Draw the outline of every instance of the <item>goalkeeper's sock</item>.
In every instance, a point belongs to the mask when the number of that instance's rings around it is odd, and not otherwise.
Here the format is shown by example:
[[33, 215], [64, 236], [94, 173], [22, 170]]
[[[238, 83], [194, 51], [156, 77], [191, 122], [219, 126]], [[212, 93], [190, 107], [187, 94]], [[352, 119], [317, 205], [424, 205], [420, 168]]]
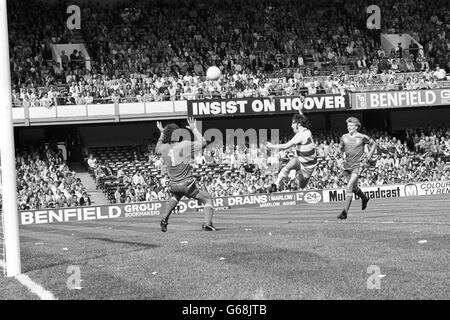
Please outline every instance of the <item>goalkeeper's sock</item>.
[[204, 220], [205, 224], [210, 225], [212, 224], [213, 210], [213, 208], [211, 204], [206, 204], [204, 208], [204, 215], [205, 213]]
[[172, 197], [168, 202], [167, 207], [166, 216], [165, 214], [164, 220], [165, 218], [167, 222], [168, 220], [170, 215], [173, 211], [173, 209], [177, 206], [178, 202], [178, 200]]

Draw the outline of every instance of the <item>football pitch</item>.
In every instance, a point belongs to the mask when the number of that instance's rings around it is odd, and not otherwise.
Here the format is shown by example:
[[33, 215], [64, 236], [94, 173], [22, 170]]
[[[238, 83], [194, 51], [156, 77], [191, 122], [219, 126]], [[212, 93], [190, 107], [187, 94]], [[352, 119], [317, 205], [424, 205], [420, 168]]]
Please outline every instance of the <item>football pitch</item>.
[[[159, 231], [160, 216], [83, 222], [21, 226], [20, 231], [22, 270], [28, 277], [61, 300], [122, 299], [128, 300], [145, 299], [153, 300], [164, 299], [186, 300], [209, 299], [254, 300], [265, 299], [450, 299], [449, 251], [450, 237], [450, 195], [389, 199], [372, 199], [366, 211], [361, 211], [361, 201], [354, 201], [347, 220], [341, 222], [336, 219], [344, 203], [327, 203], [269, 208], [237, 209], [216, 212], [214, 222], [219, 232], [202, 232], [203, 213], [172, 214], [166, 234]], [[0, 299], [40, 299], [14, 278], [0, 277]], [[78, 270], [79, 278], [72, 270]]]

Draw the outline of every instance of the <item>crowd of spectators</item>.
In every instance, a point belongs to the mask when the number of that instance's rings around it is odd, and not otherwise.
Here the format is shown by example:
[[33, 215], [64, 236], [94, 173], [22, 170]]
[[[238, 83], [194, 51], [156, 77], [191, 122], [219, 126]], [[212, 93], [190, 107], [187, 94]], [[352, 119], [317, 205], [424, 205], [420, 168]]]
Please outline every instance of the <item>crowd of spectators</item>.
[[[201, 76], [165, 77], [152, 76], [152, 78], [142, 77], [127, 79], [123, 78], [110, 80], [105, 76], [97, 83], [108, 83], [96, 86], [97, 81], [93, 78], [70, 84], [68, 92], [63, 93], [50, 86], [47, 92], [42, 88], [34, 89], [19, 88], [19, 92], [13, 91], [13, 100], [15, 106], [37, 106], [51, 107], [55, 105], [79, 105], [96, 103], [129, 102], [177, 101], [184, 100], [220, 98], [224, 99], [257, 97], [323, 94], [344, 94], [348, 92], [410, 90], [444, 88], [450, 87], [450, 81], [439, 81], [438, 75], [442, 69], [439, 68], [433, 71], [418, 73], [396, 73], [391, 70], [377, 74], [369, 70], [361, 71], [354, 75], [344, 72], [334, 73], [329, 76], [311, 77], [304, 77], [299, 73], [293, 73], [292, 77], [274, 78], [268, 78], [263, 74], [256, 76], [252, 74], [235, 74], [216, 81], [202, 80]], [[140, 89], [138, 82], [143, 83], [143, 89]]]
[[36, 147], [30, 146], [17, 151], [16, 160], [18, 199], [19, 210], [30, 210], [71, 207], [90, 205], [91, 201], [80, 179], [76, 177], [76, 173], [69, 168], [64, 157], [62, 150], [57, 148], [57, 146], [46, 143]]
[[[424, 46], [424, 56], [415, 46], [386, 52], [380, 49], [379, 33], [367, 29], [365, 24], [367, 1], [316, 0], [312, 1], [275, 0], [271, 1], [242, 0], [214, 1], [155, 1], [117, 2], [107, 6], [91, 3], [82, 6], [82, 34], [91, 58], [91, 70], [87, 69], [78, 53], [65, 57], [61, 65], [51, 57], [50, 44], [71, 42], [75, 34], [65, 28], [65, 6], [61, 3], [43, 5], [39, 2], [18, 0], [9, 4], [10, 49], [14, 105], [51, 106], [57, 104], [79, 104], [118, 101], [155, 101], [229, 97], [325, 93], [379, 89], [388, 90], [437, 87], [449, 69], [449, 12], [443, 0], [430, 3], [425, 1], [398, 3], [392, 0], [383, 0], [378, 4], [382, 11], [382, 30], [392, 32], [408, 32]], [[205, 81], [206, 67], [217, 64], [224, 76], [221, 82]], [[339, 68], [356, 71], [342, 74]]]
[[[435, 129], [407, 129], [400, 139], [380, 131], [367, 132], [377, 143], [378, 147], [372, 160], [372, 164], [366, 171], [360, 182], [362, 186], [369, 186], [428, 181], [450, 180], [450, 127], [443, 127]], [[215, 168], [222, 164], [225, 172], [205, 171], [197, 176], [198, 180], [214, 196], [238, 195], [282, 191], [295, 191], [299, 189], [295, 177], [295, 172], [291, 172], [289, 180], [281, 190], [276, 190], [273, 184], [280, 168], [295, 153], [291, 150], [271, 154], [263, 147], [252, 145], [247, 147], [225, 148], [208, 147], [192, 161], [194, 168], [208, 167]], [[32, 147], [19, 151], [16, 157], [18, 196], [19, 210], [25, 210], [81, 206], [92, 204], [89, 196], [76, 174], [68, 168], [61, 150], [46, 143], [37, 148]], [[132, 170], [122, 167], [112, 171], [107, 162], [98, 161], [92, 154], [87, 162], [98, 185], [106, 177], [111, 181], [118, 182], [118, 186], [111, 200], [118, 203], [128, 203], [142, 201], [169, 200], [168, 178], [161, 157], [149, 151], [148, 160], [152, 167], [157, 169], [157, 174], [142, 169]], [[319, 163], [307, 187], [308, 190], [338, 188], [346, 186], [342, 175], [343, 160], [339, 148], [339, 135], [317, 134], [316, 139]], [[285, 135], [281, 140], [287, 140]]]
[[[450, 180], [450, 127], [444, 126], [438, 128], [408, 129], [397, 137], [381, 131], [366, 132], [376, 141], [378, 147], [369, 166], [360, 180], [361, 186], [372, 186], [416, 182]], [[224, 171], [207, 170], [197, 174], [197, 179], [214, 197], [221, 196], [290, 191], [300, 190], [293, 170], [290, 174], [287, 182], [279, 191], [273, 186], [280, 168], [294, 155], [293, 149], [270, 154], [265, 147], [253, 144], [245, 147], [227, 147], [223, 149], [215, 147], [208, 147], [191, 161], [194, 168], [216, 168], [222, 164]], [[28, 147], [17, 152], [16, 156], [18, 203], [20, 210], [72, 207], [90, 205], [91, 201], [81, 181], [67, 165], [62, 150], [48, 143], [35, 147]], [[143, 201], [168, 200], [171, 196], [168, 187], [169, 180], [161, 157], [150, 148], [150, 152], [146, 153], [150, 165], [157, 170], [152, 172], [147, 170], [119, 167], [117, 171], [110, 168], [108, 162], [99, 161], [91, 154], [87, 160], [91, 173], [99, 186], [105, 178], [118, 184], [111, 201], [118, 203], [129, 203]], [[339, 149], [339, 134], [316, 134], [315, 138], [319, 161], [306, 190], [340, 188], [345, 186], [342, 170], [344, 160]], [[290, 137], [283, 135], [281, 141], [285, 141]], [[139, 151], [135, 151], [134, 156], [137, 160]]]
[[[446, 180], [450, 179], [450, 127], [445, 127], [437, 130], [419, 131], [409, 130], [403, 140], [383, 132], [371, 132], [367, 133], [377, 141], [378, 147], [365, 174], [360, 180], [361, 186], [368, 186], [414, 182]], [[274, 191], [273, 183], [276, 179], [280, 165], [285, 164], [294, 153], [290, 151], [281, 152], [276, 156], [264, 157], [265, 149], [250, 148], [246, 153], [237, 152], [235, 165], [238, 169], [237, 175], [229, 173], [222, 177], [204, 177], [206, 186], [214, 195], [233, 195]], [[345, 187], [346, 182], [342, 175], [344, 161], [339, 148], [339, 135], [320, 135], [316, 137], [319, 162], [306, 189], [327, 189]], [[289, 182], [280, 191], [295, 191], [299, 189], [295, 176], [295, 172], [291, 171]], [[216, 150], [210, 160], [221, 162], [231, 158], [225, 152], [223, 156]], [[208, 160], [208, 155], [204, 158]]]
[[[440, 65], [448, 70], [450, 61], [450, 43], [449, 39], [450, 15], [450, 10], [447, 1], [441, 0], [431, 3], [425, 0], [413, 1], [409, 0], [401, 1], [382, 0], [377, 2], [380, 7], [384, 9], [382, 12], [383, 28], [383, 33], [396, 34], [409, 34], [419, 43], [423, 46], [424, 53], [420, 60], [428, 61], [431, 66]], [[352, 8], [356, 15], [360, 15], [362, 6], [353, 6]], [[418, 54], [417, 48], [408, 47], [412, 50], [416, 59]], [[370, 1], [364, 0], [363, 4], [368, 6]]]
[[[370, 186], [428, 181], [450, 180], [450, 126], [436, 129], [408, 129], [399, 137], [380, 131], [367, 132], [376, 142], [378, 146], [369, 166], [360, 180], [361, 186]], [[280, 168], [294, 155], [293, 149], [269, 154], [265, 147], [254, 144], [246, 147], [227, 147], [223, 149], [216, 147], [207, 147], [191, 161], [194, 168], [212, 168], [212, 170], [204, 170], [196, 174], [198, 181], [214, 196], [238, 195], [282, 191], [294, 191], [299, 190], [294, 171], [290, 173], [289, 180], [280, 190], [276, 190], [274, 183]], [[148, 155], [148, 162], [159, 172], [155, 174], [147, 170], [132, 170], [120, 167], [116, 172], [110, 168], [106, 162], [100, 165], [96, 164], [92, 168], [104, 167], [93, 174], [96, 179], [107, 176], [120, 183], [111, 201], [119, 203], [126, 203], [136, 201], [167, 200], [170, 196], [168, 188], [168, 177], [164, 171], [164, 166], [160, 157], [151, 151]], [[306, 189], [328, 189], [345, 187], [345, 180], [342, 175], [344, 159], [339, 148], [339, 134], [316, 134], [315, 138], [319, 162]], [[221, 165], [225, 168], [223, 172], [218, 172], [213, 169]], [[288, 136], [283, 136], [282, 140], [287, 140]], [[92, 154], [91, 161], [96, 160]]]
[[[125, 101], [135, 102], [222, 98], [260, 97], [278, 95], [341, 94], [349, 91], [430, 89], [449, 86], [447, 74], [450, 70], [449, 43], [450, 10], [446, 0], [428, 1], [424, 0], [412, 1], [378, 0], [381, 10], [382, 33], [408, 33], [424, 47], [422, 51], [412, 42], [408, 48], [398, 47], [387, 53], [380, 48], [379, 32], [366, 29], [366, 7], [373, 3], [367, 0], [310, 0], [306, 1], [284, 0], [208, 0], [115, 2], [105, 6], [90, 2], [81, 5], [82, 28], [80, 32], [68, 30], [66, 26], [66, 3], [57, 1], [45, 4], [35, 0], [8, 1], [9, 46], [13, 104], [17, 106], [40, 106], [51, 107], [57, 104], [80, 104]], [[443, 160], [449, 156], [449, 133], [447, 129], [416, 132], [409, 130], [401, 140], [382, 133], [373, 133], [379, 144], [375, 169], [368, 171], [361, 184], [368, 185], [412, 181], [448, 179], [448, 167]], [[43, 147], [18, 153], [17, 161], [20, 208], [27, 209], [83, 205], [89, 202], [82, 186], [52, 146]], [[273, 191], [272, 183], [280, 164], [289, 157], [289, 153], [266, 157], [266, 150], [253, 146], [244, 150], [208, 150], [197, 162], [196, 166], [218, 162], [228, 164], [233, 170], [222, 176], [202, 176], [202, 180], [213, 194]], [[104, 177], [114, 176], [127, 187], [116, 192], [115, 200], [120, 202], [168, 198], [166, 174], [157, 179], [147, 172], [112, 171], [105, 163], [97, 163], [92, 169], [98, 183]], [[343, 182], [339, 175], [342, 160], [337, 154], [337, 136], [318, 136], [318, 148], [321, 161], [309, 185], [311, 189], [342, 186]], [[51, 44], [73, 43], [80, 35], [91, 57], [89, 70], [80, 52], [68, 52], [57, 59], [52, 56]], [[214, 64], [222, 70], [223, 79], [213, 82], [205, 79], [206, 68]], [[161, 159], [152, 153], [150, 162], [162, 170]], [[295, 189], [295, 183], [291, 182], [286, 188]]]
[[63, 2], [43, 3], [35, 0], [29, 1], [20, 0], [18, 1], [8, 1], [8, 18], [9, 48], [11, 71], [11, 81], [13, 85], [31, 87], [46, 86], [54, 81], [54, 67], [51, 46], [53, 44], [68, 43], [72, 41], [74, 32], [67, 29], [66, 24], [66, 7]]

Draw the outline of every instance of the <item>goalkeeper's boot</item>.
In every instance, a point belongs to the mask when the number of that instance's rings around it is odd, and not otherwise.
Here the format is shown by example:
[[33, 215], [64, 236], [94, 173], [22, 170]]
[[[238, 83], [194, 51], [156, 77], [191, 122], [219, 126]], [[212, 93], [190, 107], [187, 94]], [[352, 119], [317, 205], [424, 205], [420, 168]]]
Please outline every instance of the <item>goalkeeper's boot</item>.
[[202, 228], [203, 231], [217, 231], [217, 230], [213, 225], [212, 223], [209, 224], [203, 223]]
[[370, 198], [366, 196], [363, 198], [362, 199], [362, 210], [365, 210], [367, 207], [367, 203], [369, 202]]
[[347, 217], [347, 212], [344, 208], [343, 210], [339, 216], [337, 218], [341, 220], [345, 220]]
[[167, 218], [163, 218], [161, 221], [160, 226], [161, 226], [161, 230], [162, 232], [166, 232], [167, 231], [167, 227], [168, 223]]

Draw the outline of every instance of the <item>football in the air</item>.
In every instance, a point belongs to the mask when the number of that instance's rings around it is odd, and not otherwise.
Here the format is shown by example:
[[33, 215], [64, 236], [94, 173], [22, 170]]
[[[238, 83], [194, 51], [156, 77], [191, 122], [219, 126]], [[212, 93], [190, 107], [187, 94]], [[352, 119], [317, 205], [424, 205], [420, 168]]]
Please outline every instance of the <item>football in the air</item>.
[[214, 66], [212, 66], [207, 69], [206, 76], [208, 80], [217, 80], [219, 79], [221, 75], [221, 71], [218, 67]]

